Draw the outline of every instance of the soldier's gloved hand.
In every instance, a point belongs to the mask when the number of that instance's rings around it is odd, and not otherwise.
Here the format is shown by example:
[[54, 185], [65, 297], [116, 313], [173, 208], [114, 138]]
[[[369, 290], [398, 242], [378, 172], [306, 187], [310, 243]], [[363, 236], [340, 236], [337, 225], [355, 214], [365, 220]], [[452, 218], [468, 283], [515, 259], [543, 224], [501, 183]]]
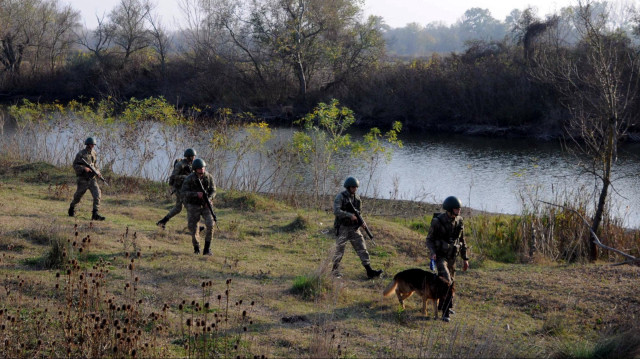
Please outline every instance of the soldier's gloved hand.
[[84, 171], [87, 172], [91, 172], [91, 169], [87, 167], [84, 167]]
[[357, 218], [356, 215], [352, 215], [351, 218], [351, 219], [353, 222], [357, 222]]
[[202, 193], [204, 192], [197, 192], [198, 199], [202, 199], [204, 194]]

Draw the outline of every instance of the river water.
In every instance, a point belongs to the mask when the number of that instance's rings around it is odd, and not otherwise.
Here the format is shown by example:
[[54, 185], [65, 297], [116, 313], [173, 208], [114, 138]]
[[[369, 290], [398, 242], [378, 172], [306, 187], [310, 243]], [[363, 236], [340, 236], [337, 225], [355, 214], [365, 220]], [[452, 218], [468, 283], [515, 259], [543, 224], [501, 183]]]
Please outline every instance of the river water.
[[[391, 161], [383, 165], [367, 187], [367, 183], [363, 183], [362, 190], [375, 197], [421, 200], [438, 203], [451, 194], [461, 199], [464, 205], [475, 209], [503, 213], [521, 213], [523, 206], [531, 207], [538, 199], [556, 203], [556, 199], [574, 196], [591, 196], [596, 191], [599, 184], [592, 175], [582, 173], [577, 159], [562, 148], [560, 142], [543, 142], [525, 139], [491, 138], [454, 135], [405, 134], [402, 138], [405, 147], [395, 150]], [[612, 213], [623, 219], [626, 226], [640, 228], [640, 143], [622, 145], [614, 171], [614, 191], [610, 191], [612, 200]], [[368, 174], [364, 172], [356, 174], [361, 178], [367, 179]]]

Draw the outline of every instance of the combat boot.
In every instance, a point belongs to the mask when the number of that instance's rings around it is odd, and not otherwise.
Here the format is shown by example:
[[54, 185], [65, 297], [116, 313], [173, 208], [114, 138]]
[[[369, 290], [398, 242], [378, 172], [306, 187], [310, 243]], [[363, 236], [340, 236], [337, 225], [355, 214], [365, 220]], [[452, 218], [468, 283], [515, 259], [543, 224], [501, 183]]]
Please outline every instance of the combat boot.
[[451, 312], [448, 304], [446, 303], [445, 302], [443, 313], [442, 320], [446, 322], [450, 322], [450, 316]]
[[193, 246], [194, 250], [194, 254], [200, 254], [200, 249], [199, 244], [194, 244]]
[[71, 205], [70, 206], [68, 210], [68, 214], [71, 218], [72, 217], [75, 215], [75, 207]]
[[367, 277], [370, 279], [376, 278], [380, 276], [383, 272], [383, 270], [373, 270], [370, 265], [364, 265], [365, 268], [367, 272]]
[[210, 242], [205, 241], [205, 243], [203, 251], [203, 255], [206, 256], [212, 256], [212, 254], [210, 250], [210, 246], [211, 242], [209, 241]]
[[160, 228], [165, 229], [166, 223], [167, 223], [169, 219], [165, 216], [165, 217], [157, 222], [156, 225], [162, 227]]
[[332, 275], [337, 278], [341, 278], [342, 276], [342, 275], [339, 270], [339, 263], [334, 263], [332, 269]]
[[102, 221], [106, 220], [104, 219], [106, 218], [100, 215], [99, 215], [97, 211], [93, 211], [92, 214], [91, 220]]
[[446, 322], [450, 322], [450, 315], [454, 313], [451, 309], [451, 308], [453, 304], [453, 296], [450, 290], [447, 294], [447, 295], [443, 301], [442, 308], [443, 313], [442, 320]]

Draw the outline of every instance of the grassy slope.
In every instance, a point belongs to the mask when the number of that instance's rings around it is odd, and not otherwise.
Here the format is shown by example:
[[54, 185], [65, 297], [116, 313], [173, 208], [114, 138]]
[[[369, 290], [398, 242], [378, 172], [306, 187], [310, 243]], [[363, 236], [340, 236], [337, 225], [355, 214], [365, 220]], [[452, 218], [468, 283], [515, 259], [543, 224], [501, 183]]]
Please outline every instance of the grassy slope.
[[[550, 354], [569, 343], [581, 342], [594, 343], [603, 330], [627, 320], [637, 320], [640, 310], [637, 292], [640, 276], [638, 268], [601, 265], [510, 265], [472, 258], [469, 272], [458, 272], [457, 313], [450, 324], [421, 318], [418, 298], [411, 298], [405, 311], [400, 310], [395, 297], [383, 299], [381, 295], [392, 274], [410, 267], [425, 267], [426, 259], [422, 235], [405, 227], [407, 220], [434, 211], [411, 203], [376, 204], [376, 216], [368, 219], [377, 237], [377, 246], [371, 249], [373, 267], [382, 267], [387, 274], [382, 279], [368, 281], [353, 250], [348, 247], [343, 262], [343, 278], [335, 281], [326, 275], [333, 239], [331, 232], [333, 217], [328, 211], [312, 211], [292, 208], [282, 203], [251, 194], [223, 193], [215, 200], [221, 229], [214, 234], [213, 257], [195, 256], [192, 252], [184, 211], [168, 223], [166, 231], [153, 225], [172, 205], [171, 200], [153, 185], [119, 179], [110, 188], [103, 186], [103, 213], [108, 219], [101, 223], [89, 223], [91, 195], [86, 194], [79, 206], [77, 218], [69, 218], [66, 213], [75, 186], [72, 171], [57, 169], [44, 164], [26, 165], [4, 163], [0, 172], [0, 273], [5, 283], [14, 283], [17, 277], [33, 284], [20, 287], [17, 294], [19, 300], [51, 300], [56, 270], [45, 270], [34, 264], [49, 250], [47, 235], [73, 239], [76, 223], [80, 238], [89, 234], [92, 240], [87, 254], [79, 257], [83, 263], [102, 257], [112, 261], [108, 291], [116, 296], [123, 295], [122, 284], [127, 275], [125, 252], [141, 251], [135, 274], [141, 278], [137, 294], [149, 314], [169, 303], [173, 322], [179, 321], [176, 306], [183, 300], [192, 301], [202, 297], [201, 282], [212, 280], [214, 295], [225, 291], [225, 280], [231, 279], [231, 300], [255, 301], [248, 338], [252, 354], [287, 357], [339, 355], [348, 357], [395, 356], [533, 357]], [[309, 300], [290, 292], [295, 277], [314, 273], [328, 278], [329, 288], [322, 296]], [[179, 323], [173, 325], [173, 331], [161, 338], [168, 353], [185, 354], [176, 342]], [[285, 323], [282, 318], [305, 316], [302, 320]], [[296, 230], [290, 226], [295, 221], [302, 222], [305, 228]], [[391, 218], [384, 213], [404, 215]], [[68, 183], [68, 189], [55, 185]]]

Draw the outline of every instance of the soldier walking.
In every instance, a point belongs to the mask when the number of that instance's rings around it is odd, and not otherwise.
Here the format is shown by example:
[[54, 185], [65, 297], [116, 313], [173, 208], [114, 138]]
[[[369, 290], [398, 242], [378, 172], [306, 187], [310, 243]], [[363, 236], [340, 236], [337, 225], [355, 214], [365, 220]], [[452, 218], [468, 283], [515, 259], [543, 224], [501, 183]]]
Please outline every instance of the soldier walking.
[[[439, 276], [445, 278], [450, 284], [453, 283], [455, 275], [455, 263], [457, 255], [460, 254], [463, 260], [463, 271], [467, 270], [469, 266], [469, 261], [466, 243], [464, 237], [464, 228], [463, 219], [460, 215], [461, 206], [461, 202], [456, 196], [449, 196], [444, 201], [442, 207], [447, 212], [434, 215], [426, 240], [426, 244], [431, 259], [435, 260]], [[450, 294], [443, 303], [439, 303], [439, 309], [443, 309], [443, 320], [449, 322], [450, 320], [450, 314], [454, 314], [453, 307], [453, 298]]]
[[77, 188], [67, 214], [72, 218], [75, 214], [75, 207], [80, 201], [82, 197], [87, 190], [91, 192], [93, 199], [93, 207], [91, 220], [105, 221], [105, 218], [99, 214], [101, 196], [101, 192], [97, 180], [100, 175], [99, 170], [94, 174], [90, 166], [96, 167], [97, 157], [94, 149], [96, 142], [93, 137], [88, 137], [85, 141], [85, 148], [78, 152], [73, 162], [73, 167], [76, 173], [77, 179]]
[[333, 205], [333, 210], [335, 217], [334, 226], [337, 232], [336, 247], [336, 251], [334, 256], [332, 272], [335, 277], [341, 277], [342, 275], [339, 271], [340, 262], [344, 254], [346, 243], [350, 242], [359, 257], [369, 279], [379, 277], [383, 271], [372, 269], [370, 265], [370, 257], [366, 247], [364, 236], [361, 233], [357, 218], [354, 213], [353, 208], [360, 212], [362, 204], [361, 198], [356, 193], [359, 186], [359, 181], [353, 177], [348, 177], [344, 183], [345, 190], [340, 193], [335, 197]]
[[176, 196], [176, 203], [166, 216], [155, 224], [164, 229], [168, 221], [173, 217], [181, 212], [183, 207], [183, 200], [181, 192], [182, 185], [185, 179], [192, 171], [192, 164], [196, 155], [196, 151], [190, 148], [185, 150], [183, 154], [184, 158], [176, 162], [172, 173], [169, 178], [169, 185], [171, 185]]
[[192, 237], [192, 242], [195, 254], [200, 254], [199, 237], [199, 230], [198, 223], [201, 217], [203, 219], [206, 227], [205, 240], [203, 255], [212, 255], [210, 249], [213, 233], [214, 220], [213, 215], [207, 204], [207, 200], [210, 201], [216, 196], [216, 188], [213, 177], [210, 173], [206, 172], [206, 163], [199, 158], [194, 160], [192, 166], [193, 172], [185, 178], [181, 188], [181, 191], [187, 211], [188, 227]]

